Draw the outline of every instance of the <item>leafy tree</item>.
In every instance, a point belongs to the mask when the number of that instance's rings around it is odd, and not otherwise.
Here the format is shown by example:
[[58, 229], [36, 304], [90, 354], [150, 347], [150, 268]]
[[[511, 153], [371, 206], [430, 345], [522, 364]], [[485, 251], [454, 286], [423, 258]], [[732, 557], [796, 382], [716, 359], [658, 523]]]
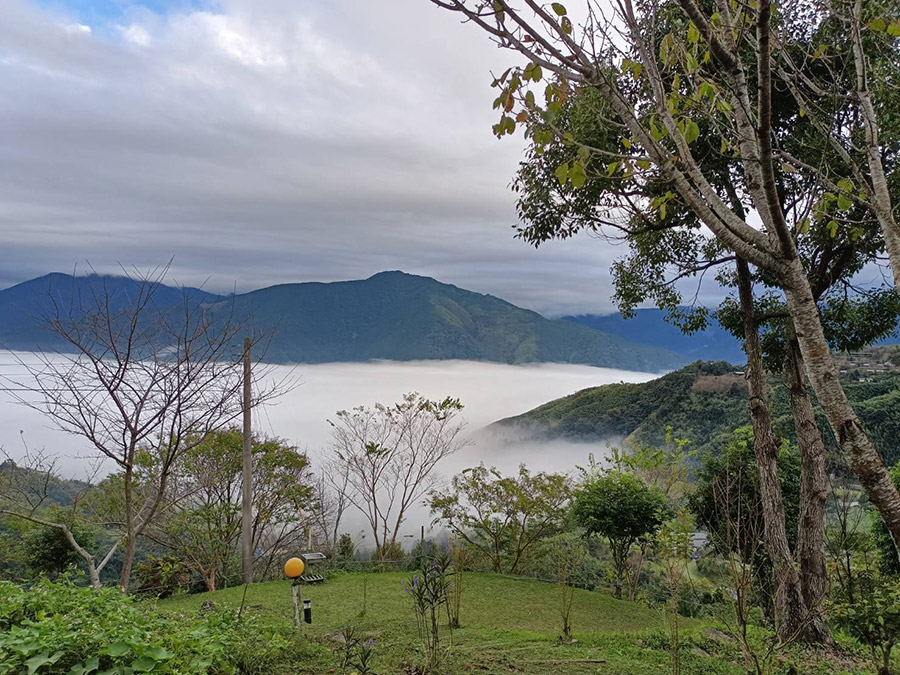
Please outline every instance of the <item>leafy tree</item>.
[[453, 477], [450, 490], [445, 492], [433, 491], [429, 496], [429, 504], [436, 521], [448, 527], [455, 536], [489, 561], [493, 571], [515, 573], [523, 562], [523, 558], [535, 543], [562, 530], [566, 524], [568, 503], [571, 492], [568, 479], [565, 475], [539, 472], [533, 475], [523, 463], [516, 476], [504, 476], [494, 468], [487, 468], [482, 464], [477, 467], [470, 468]]
[[681, 675], [681, 660], [679, 603], [686, 577], [689, 577], [687, 566], [694, 551], [693, 536], [695, 529], [693, 520], [690, 513], [682, 510], [672, 519], [663, 524], [655, 536], [655, 552], [662, 566], [667, 587], [666, 617], [670, 636], [670, 648], [672, 663], [672, 675]]
[[[146, 532], [146, 536], [184, 560], [190, 570], [200, 575], [210, 591], [217, 590], [217, 578], [227, 576], [241, 533], [242, 465], [243, 437], [238, 428], [211, 433], [184, 453], [174, 471], [174, 488], [166, 498], [160, 515]], [[254, 550], [262, 551], [261, 563], [267, 566], [289, 547], [301, 546], [303, 518], [310, 508], [313, 493], [306, 455], [283, 439], [255, 437], [251, 438], [252, 474], [253, 480], [252, 507], [255, 514], [252, 532]]]
[[691, 441], [674, 437], [672, 425], [666, 425], [664, 445], [658, 447], [639, 441], [629, 443], [624, 449], [612, 448], [612, 462], [617, 470], [632, 473], [640, 477], [650, 486], [660, 491], [668, 498], [673, 499], [680, 498], [687, 491], [689, 482], [689, 472], [688, 459], [696, 458], [696, 452], [688, 449]]
[[[722, 452], [703, 454], [697, 474], [697, 487], [689, 499], [689, 504], [698, 524], [709, 532], [710, 545], [718, 552], [727, 556], [736, 555], [751, 572], [754, 583], [753, 589], [770, 619], [780, 618], [780, 613], [784, 608], [776, 603], [779, 586], [773, 561], [767, 550], [759, 545], [765, 525], [759, 474], [752, 427], [743, 427], [736, 430]], [[800, 515], [800, 459], [795, 448], [782, 441], [777, 460], [778, 479], [784, 507], [788, 544], [792, 549], [797, 545], [798, 522]]]
[[[759, 490], [759, 481], [753, 444], [753, 431], [751, 427], [742, 427], [735, 430], [725, 446], [718, 452], [709, 452], [701, 455], [699, 467], [696, 472], [696, 488], [689, 497], [689, 506], [699, 525], [708, 531], [711, 544], [717, 552], [724, 554], [736, 553], [748, 564], [753, 562], [750, 552], [758, 549], [757, 542], [751, 540], [759, 535], [764, 526]], [[794, 447], [783, 441], [779, 454], [778, 469], [787, 520], [787, 530], [791, 546], [796, 544], [797, 524], [799, 516], [799, 457]], [[743, 521], [740, 531], [746, 533], [746, 539], [735, 540], [728, 528], [728, 521]]]
[[606, 538], [609, 542], [614, 565], [614, 596], [622, 598], [622, 588], [628, 577], [628, 560], [635, 544], [645, 544], [672, 512], [664, 495], [633, 475], [617, 471], [595, 472], [586, 475], [584, 482], [573, 494], [573, 513], [576, 521], [590, 534], [596, 534]]
[[337, 550], [337, 556], [339, 560], [352, 560], [355, 555], [355, 545], [351, 536], [347, 533], [342, 533], [338, 541]]
[[[900, 236], [891, 205], [891, 166], [883, 161], [882, 139], [897, 143], [885, 122], [893, 117], [894, 88], [869, 88], [870, 72], [889, 72], [899, 44], [890, 29], [875, 41], [869, 37], [871, 24], [895, 27], [896, 15], [878, 3], [867, 3], [865, 16], [858, 11], [862, 3], [773, 9], [770, 0], [747, 6], [701, 5], [692, 0], [622, 0], [610, 14], [600, 14], [588, 3], [587, 20], [576, 27], [564, 5], [555, 2], [551, 10], [528, 0], [524, 4], [475, 0], [432, 0], [435, 4], [460, 13], [503, 46], [525, 57], [527, 64], [509, 69], [495, 80], [501, 117], [493, 131], [501, 137], [523, 127], [535, 153], [542, 154], [556, 137], [570, 144], [577, 154], [554, 167], [557, 180], [580, 190], [594, 180], [609, 196], [593, 223], [627, 230], [639, 241], [666, 237], [693, 262], [696, 250], [704, 251], [699, 273], [730, 255], [746, 261], [783, 293], [812, 386], [851, 465], [884, 518], [895, 541], [900, 541], [900, 496], [844, 392], [828, 347], [813, 288], [798, 248], [797, 234], [816, 226], [817, 231], [860, 237], [877, 228], [886, 245], [895, 279], [900, 284]], [[567, 102], [589, 90], [602, 108], [590, 114], [599, 130], [615, 139], [618, 146], [592, 145], [559, 124]], [[672, 258], [650, 259], [646, 267], [623, 270], [651, 282]], [[779, 118], [777, 105], [788, 97], [799, 111], [790, 118]], [[785, 186], [790, 185], [799, 198], [784, 202]], [[820, 151], [815, 161], [797, 145]], [[858, 209], [866, 213], [866, 226], [859, 227]], [[832, 49], [843, 67], [831, 67]], [[650, 203], [656, 217], [647, 218], [646, 203]], [[703, 163], [711, 153], [723, 161]], [[753, 27], [736, 35], [735, 25]]]
[[[893, 575], [900, 575], [900, 563], [893, 551], [893, 544], [890, 535], [881, 519], [876, 514], [871, 523], [871, 533], [874, 538], [878, 550], [882, 572]], [[892, 467], [890, 472], [892, 479], [897, 486], [900, 487], [900, 461]]]

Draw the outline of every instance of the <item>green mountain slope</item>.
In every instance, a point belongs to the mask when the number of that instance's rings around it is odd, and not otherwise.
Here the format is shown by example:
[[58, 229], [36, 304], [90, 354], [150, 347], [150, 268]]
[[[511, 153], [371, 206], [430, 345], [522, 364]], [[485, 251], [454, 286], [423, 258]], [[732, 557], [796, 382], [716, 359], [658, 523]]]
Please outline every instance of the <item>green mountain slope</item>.
[[245, 320], [271, 336], [265, 357], [267, 361], [316, 363], [338, 361], [445, 359], [466, 359], [508, 363], [559, 362], [657, 372], [682, 365], [685, 358], [665, 349], [636, 343], [566, 321], [549, 320], [532, 311], [522, 309], [493, 296], [472, 292], [428, 278], [397, 272], [383, 272], [365, 280], [330, 283], [304, 283], [273, 286], [208, 305], [212, 317], [234, 314], [235, 319]]
[[[664, 443], [667, 426], [671, 426], [676, 437], [689, 439], [696, 450], [711, 447], [737, 427], [749, 424], [746, 389], [743, 376], [726, 362], [696, 362], [679, 370], [642, 384], [613, 384], [587, 389], [547, 403], [521, 415], [498, 421], [489, 427], [495, 432], [529, 436], [540, 439], [560, 439], [595, 443], [620, 438], [657, 445]], [[886, 461], [893, 463], [900, 459], [900, 372], [894, 371], [863, 378], [857, 377], [844, 382], [845, 390]], [[787, 392], [781, 382], [774, 378], [769, 381], [770, 400], [775, 430], [780, 436], [791, 438], [793, 431]], [[834, 443], [824, 417], [819, 413], [819, 425], [833, 449]]]
[[[641, 344], [566, 321], [550, 320], [490, 295], [472, 292], [428, 278], [396, 272], [383, 272], [365, 280], [330, 283], [305, 283], [278, 285], [235, 296], [220, 297], [194, 289], [182, 289], [160, 286], [154, 297], [154, 312], [173, 313], [177, 321], [185, 299], [204, 308], [214, 321], [236, 320], [268, 338], [265, 361], [283, 363], [312, 363], [373, 360], [469, 359], [507, 363], [558, 362], [657, 372], [681, 366], [688, 359], [665, 348]], [[116, 307], [134, 294], [135, 282], [118, 277], [75, 277], [52, 274], [0, 291], [0, 348], [24, 350], [66, 350], [70, 347], [42, 328], [39, 317], [55, 306], [79, 308], [80, 302], [108, 294]]]

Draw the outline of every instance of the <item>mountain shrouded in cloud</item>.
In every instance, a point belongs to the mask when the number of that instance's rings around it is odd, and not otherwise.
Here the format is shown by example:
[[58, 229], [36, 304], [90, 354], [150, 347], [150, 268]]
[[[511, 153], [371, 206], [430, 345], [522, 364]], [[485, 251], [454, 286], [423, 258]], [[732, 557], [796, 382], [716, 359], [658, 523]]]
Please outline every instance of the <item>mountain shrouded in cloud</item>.
[[[566, 321], [548, 319], [493, 296], [473, 292], [429, 278], [397, 272], [383, 272], [364, 280], [328, 283], [283, 284], [225, 298], [194, 289], [184, 289], [189, 302], [198, 303], [214, 322], [230, 318], [266, 335], [265, 361], [284, 363], [348, 362], [380, 359], [404, 361], [414, 360], [457, 359], [511, 363], [552, 362], [614, 367], [626, 370], [656, 372], [684, 364], [684, 358], [664, 348], [639, 344]], [[80, 302], [92, 300], [98, 294], [109, 295], [114, 307], [136, 294], [136, 281], [120, 277], [73, 277], [53, 273], [0, 292], [0, 314], [6, 318], [0, 330], [0, 346], [14, 350], [66, 349], [39, 326], [34, 314], [50, 308], [51, 299], [60, 306], [78, 308]], [[160, 285], [153, 294], [153, 307], [162, 312], [178, 308], [184, 297], [178, 289]]]

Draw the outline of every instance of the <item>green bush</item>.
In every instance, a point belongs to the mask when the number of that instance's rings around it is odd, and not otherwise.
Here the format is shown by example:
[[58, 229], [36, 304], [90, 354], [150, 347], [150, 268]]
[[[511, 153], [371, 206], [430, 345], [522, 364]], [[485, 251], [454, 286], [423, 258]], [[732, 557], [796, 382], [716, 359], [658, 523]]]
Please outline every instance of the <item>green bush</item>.
[[77, 586], [69, 577], [63, 576], [58, 583], [40, 579], [31, 589], [0, 581], [0, 675], [28, 673], [71, 675], [134, 673], [220, 674], [243, 672], [277, 672], [279, 663], [290, 657], [293, 647], [290, 641], [245, 616], [239, 626], [233, 611], [210, 612], [195, 618], [162, 616], [151, 607], [137, 603], [112, 588], [97, 590]]
[[176, 556], [168, 555], [157, 557], [151, 557], [134, 567], [133, 573], [137, 583], [136, 594], [164, 598], [189, 590], [191, 582], [191, 574], [186, 564]]
[[[50, 527], [37, 527], [28, 532], [23, 543], [25, 559], [26, 563], [33, 572], [55, 576], [63, 572], [71, 565], [83, 565], [84, 561], [72, 547], [61, 530]], [[89, 550], [93, 549], [95, 543], [96, 533], [92, 527], [77, 520], [71, 520], [66, 523], [76, 541], [83, 547]]]
[[863, 645], [869, 649], [878, 668], [879, 675], [891, 675], [891, 654], [894, 646], [900, 639], [900, 580], [875, 574], [860, 575], [857, 581], [858, 591], [853, 602], [845, 597], [839, 597], [832, 605], [832, 616], [838, 625]]

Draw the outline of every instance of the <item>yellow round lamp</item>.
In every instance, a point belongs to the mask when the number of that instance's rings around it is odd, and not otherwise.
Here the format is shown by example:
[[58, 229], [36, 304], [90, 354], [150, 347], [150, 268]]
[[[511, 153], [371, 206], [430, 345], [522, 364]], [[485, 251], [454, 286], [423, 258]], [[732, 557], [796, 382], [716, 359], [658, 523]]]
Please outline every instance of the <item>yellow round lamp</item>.
[[290, 559], [285, 563], [284, 570], [286, 576], [292, 579], [296, 579], [302, 575], [305, 567], [305, 565], [302, 559], [295, 557]]

